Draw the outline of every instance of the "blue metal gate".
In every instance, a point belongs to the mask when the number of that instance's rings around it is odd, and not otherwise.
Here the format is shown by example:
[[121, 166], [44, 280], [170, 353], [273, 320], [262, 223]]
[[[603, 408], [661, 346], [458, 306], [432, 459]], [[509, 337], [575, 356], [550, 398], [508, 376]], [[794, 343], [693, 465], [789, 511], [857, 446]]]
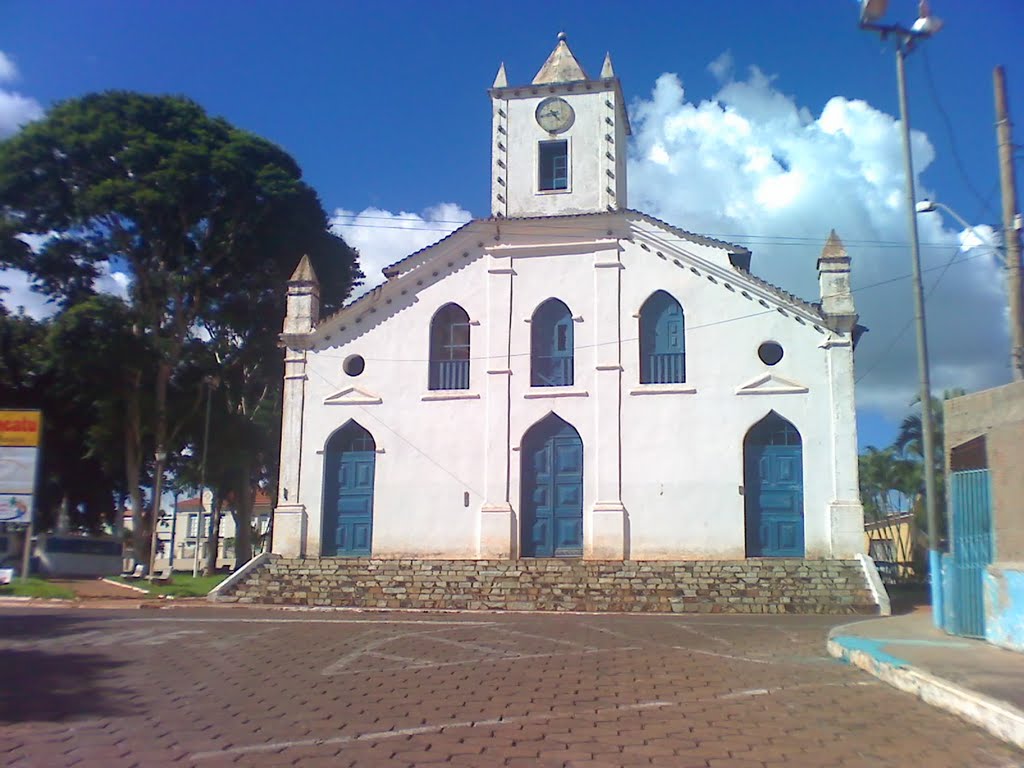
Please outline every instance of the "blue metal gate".
[[[947, 583], [949, 590], [947, 595], [946, 630], [954, 634], [982, 638], [985, 632], [984, 611], [984, 578], [986, 567], [992, 562], [992, 536], [989, 469], [958, 471], [951, 473], [952, 530], [952, 572]], [[939, 578], [939, 574], [932, 574], [932, 578]]]

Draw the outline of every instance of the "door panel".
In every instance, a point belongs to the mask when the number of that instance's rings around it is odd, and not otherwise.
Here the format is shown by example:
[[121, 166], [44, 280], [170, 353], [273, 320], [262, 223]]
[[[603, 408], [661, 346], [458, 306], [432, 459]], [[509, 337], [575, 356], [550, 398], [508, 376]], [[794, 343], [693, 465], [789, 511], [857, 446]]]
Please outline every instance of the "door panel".
[[761, 430], [756, 426], [744, 443], [745, 467], [744, 477], [747, 557], [803, 557], [805, 553], [804, 533], [802, 461], [802, 447], [795, 429], [779, 417], [775, 417], [780, 424], [767, 424], [774, 429]]
[[371, 554], [373, 496], [375, 461], [375, 453], [371, 451], [329, 450], [326, 456], [327, 482], [325, 487], [323, 556], [366, 557]]
[[549, 422], [541, 422], [528, 432], [523, 443], [523, 462], [524, 468], [521, 498], [523, 502], [522, 555], [528, 557], [577, 556], [582, 555], [582, 441], [572, 427], [557, 417], [549, 417]]

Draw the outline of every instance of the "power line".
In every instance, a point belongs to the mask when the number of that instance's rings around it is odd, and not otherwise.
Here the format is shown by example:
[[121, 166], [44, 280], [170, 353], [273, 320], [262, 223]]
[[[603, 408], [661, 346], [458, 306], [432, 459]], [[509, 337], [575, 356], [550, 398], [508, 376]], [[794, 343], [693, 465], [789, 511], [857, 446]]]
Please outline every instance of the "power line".
[[[734, 233], [693, 233], [698, 237], [721, 240], [726, 244], [740, 245], [744, 242], [754, 245], [782, 245], [821, 248], [824, 242], [824, 238], [793, 235], [761, 235]], [[470, 221], [438, 220], [423, 220], [415, 224], [431, 225], [410, 227], [390, 224], [379, 224], [352, 222], [332, 225], [336, 228], [346, 228], [396, 230], [408, 232], [429, 232], [449, 235]], [[536, 221], [531, 224], [532, 230], [545, 230], [549, 233], [561, 231], [560, 237], [579, 239], [582, 231], [607, 232], [607, 227], [568, 226]], [[877, 239], [844, 239], [844, 245], [850, 247], [888, 248], [898, 249], [909, 248], [909, 241]], [[924, 248], [945, 248], [949, 244], [945, 242], [924, 242], [919, 245]], [[660, 238], [667, 242], [693, 242], [689, 238], [674, 236], [664, 236]], [[357, 218], [396, 221], [393, 217], [368, 215]], [[529, 237], [529, 233], [513, 233], [503, 235]], [[432, 226], [437, 224], [453, 226]], [[504, 222], [496, 220], [499, 225]]]
[[973, 184], [960, 155], [952, 123], [947, 111], [942, 103], [933, 78], [927, 46], [923, 46], [919, 49], [922, 53], [927, 84], [929, 92], [946, 128], [951, 153], [960, 176], [964, 184], [974, 195], [982, 206], [979, 216], [990, 212], [991, 200], [991, 193], [988, 198], [984, 198]]
[[[768, 309], [699, 324], [687, 324], [684, 329], [684, 333], [776, 313], [778, 309]], [[587, 344], [574, 344], [574, 350], [583, 350], [618, 344], [626, 344], [638, 342], [640, 337], [630, 337]], [[531, 351], [471, 356], [465, 359], [472, 361], [488, 361], [509, 358], [529, 357]], [[430, 362], [430, 358], [380, 358], [363, 356], [366, 361], [378, 363], [410, 363], [421, 364]], [[857, 293], [908, 279], [912, 276], [904, 274], [852, 289], [850, 293]], [[930, 297], [950, 266], [955, 262], [960, 250], [956, 249], [952, 258], [943, 265], [926, 268], [923, 273], [943, 270], [927, 295]], [[984, 249], [975, 249], [983, 252], [964, 257], [957, 262], [962, 264], [988, 254]], [[342, 360], [348, 355], [334, 355], [319, 351], [318, 356], [324, 358]]]

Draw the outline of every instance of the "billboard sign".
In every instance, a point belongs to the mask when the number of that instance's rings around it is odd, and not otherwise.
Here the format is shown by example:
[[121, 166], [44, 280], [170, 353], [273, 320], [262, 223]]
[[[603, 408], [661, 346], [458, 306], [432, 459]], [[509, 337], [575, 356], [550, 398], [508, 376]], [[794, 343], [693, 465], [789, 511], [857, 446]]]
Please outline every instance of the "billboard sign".
[[28, 524], [31, 518], [42, 430], [42, 411], [22, 410], [0, 410], [0, 523]]

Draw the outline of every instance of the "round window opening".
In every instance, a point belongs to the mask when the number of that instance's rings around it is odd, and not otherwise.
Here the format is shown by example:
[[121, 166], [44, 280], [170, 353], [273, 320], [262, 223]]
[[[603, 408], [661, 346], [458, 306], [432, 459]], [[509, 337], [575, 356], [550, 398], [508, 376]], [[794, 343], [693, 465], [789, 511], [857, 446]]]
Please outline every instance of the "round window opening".
[[758, 356], [763, 363], [769, 366], [775, 366], [782, 358], [784, 353], [782, 346], [776, 342], [770, 341], [761, 344], [758, 350]]
[[351, 355], [343, 361], [343, 369], [346, 374], [353, 377], [361, 374], [365, 368], [365, 359], [360, 355]]

